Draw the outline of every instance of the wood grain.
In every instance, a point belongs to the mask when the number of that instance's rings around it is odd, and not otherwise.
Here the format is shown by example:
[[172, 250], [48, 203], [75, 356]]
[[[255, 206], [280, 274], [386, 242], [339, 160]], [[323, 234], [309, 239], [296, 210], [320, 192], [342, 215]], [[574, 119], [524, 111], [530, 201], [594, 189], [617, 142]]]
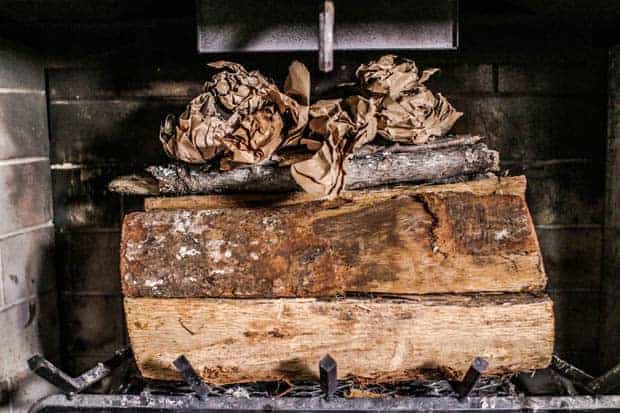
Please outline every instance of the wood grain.
[[553, 306], [550, 299], [523, 294], [491, 296], [426, 296], [410, 300], [346, 299], [331, 301], [311, 299], [282, 299], [274, 300], [125, 298], [125, 306], [129, 336], [139, 368], [144, 377], [155, 379], [180, 379], [171, 362], [183, 353], [207, 382], [219, 384], [287, 379], [316, 378], [319, 359], [328, 353], [337, 360], [339, 378], [350, 377], [376, 382], [414, 379], [436, 370], [455, 378], [461, 378], [474, 356], [486, 357], [490, 363], [488, 373], [495, 374], [542, 368], [549, 364], [554, 344]]
[[[287, 206], [322, 200], [321, 198], [305, 192], [291, 192], [287, 193], [244, 193], [220, 195], [200, 195], [149, 197], [144, 199], [144, 211], [163, 210], [192, 209], [201, 209], [274, 207]], [[466, 192], [476, 195], [483, 195], [500, 194], [524, 197], [527, 183], [525, 176], [515, 176], [507, 178], [493, 176], [486, 179], [469, 180], [465, 186], [462, 182], [437, 185], [424, 184], [344, 191], [340, 194], [340, 198], [352, 201], [368, 199], [387, 199], [402, 195], [415, 195], [423, 193]]]
[[345, 292], [409, 294], [469, 292], [539, 291], [544, 288], [546, 281], [537, 239], [524, 198], [525, 182], [523, 176], [447, 185], [440, 185], [397, 190], [361, 192], [335, 202], [307, 202], [274, 208], [227, 207], [193, 210], [156, 210], [130, 214], [124, 219], [121, 247], [121, 276], [125, 295], [132, 297], [294, 297], [329, 296]]

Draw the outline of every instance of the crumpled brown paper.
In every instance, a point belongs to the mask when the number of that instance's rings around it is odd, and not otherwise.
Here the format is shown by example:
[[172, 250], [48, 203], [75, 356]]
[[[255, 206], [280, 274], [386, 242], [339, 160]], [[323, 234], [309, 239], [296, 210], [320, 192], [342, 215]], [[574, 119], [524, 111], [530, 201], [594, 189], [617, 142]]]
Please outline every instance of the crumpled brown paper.
[[417, 65], [411, 60], [399, 58], [394, 55], [385, 55], [378, 59], [367, 64], [363, 64], [357, 69], [356, 74], [361, 84], [362, 88], [374, 95], [382, 96], [387, 95], [393, 97], [398, 97], [404, 92], [411, 91], [418, 87], [422, 86], [425, 81], [429, 79], [432, 74], [436, 73], [440, 69], [426, 69], [419, 77]]
[[[441, 94], [434, 95], [424, 84], [438, 69], [429, 69], [420, 73], [413, 61], [386, 55], [375, 61], [360, 66], [356, 73], [365, 97], [356, 95], [343, 99], [322, 100], [310, 105], [310, 76], [306, 67], [297, 61], [292, 63], [282, 92], [274, 83], [257, 71], [248, 71], [240, 64], [224, 61], [213, 62], [209, 66], [221, 70], [206, 83], [202, 94], [193, 99], [178, 120], [170, 114], [160, 129], [160, 138], [167, 154], [172, 157], [190, 163], [205, 163], [219, 156], [221, 170], [273, 160], [282, 165], [291, 165], [291, 173], [298, 184], [307, 192], [329, 198], [337, 196], [343, 188], [349, 159], [356, 150], [372, 140], [378, 134], [390, 140], [410, 144], [422, 144], [447, 133], [462, 113], [455, 110]], [[299, 152], [300, 145], [305, 145], [310, 153]]]
[[262, 162], [274, 152], [280, 145], [282, 141], [281, 134], [283, 127], [283, 122], [279, 113], [272, 107], [267, 107], [243, 117], [236, 130], [221, 141], [231, 153], [230, 158], [232, 162], [247, 164], [253, 164]]
[[[292, 62], [284, 88], [290, 95], [280, 92], [277, 86], [257, 71], [248, 71], [240, 64], [224, 61], [209, 63], [211, 67], [222, 70], [213, 76], [211, 81], [205, 84], [203, 93], [193, 99], [178, 120], [170, 114], [166, 119], [160, 130], [160, 139], [165, 151], [170, 157], [190, 163], [205, 163], [222, 154], [222, 163], [224, 170], [233, 167], [237, 164], [256, 164], [267, 160], [282, 145], [298, 144], [308, 120], [310, 89], [309, 71], [301, 62]], [[284, 131], [284, 117], [290, 126]]]
[[292, 175], [298, 184], [306, 191], [314, 194], [333, 198], [343, 189], [348, 160], [356, 149], [371, 141], [378, 134], [392, 141], [414, 144], [424, 144], [436, 137], [447, 133], [462, 114], [454, 109], [441, 94], [434, 95], [424, 84], [439, 69], [428, 69], [419, 74], [418, 69], [413, 61], [399, 58], [393, 55], [386, 55], [375, 61], [360, 66], [356, 72], [362, 88], [369, 97], [353, 96], [343, 100], [339, 99], [317, 101], [309, 109], [310, 119], [309, 123], [310, 137], [304, 141], [308, 146], [318, 148], [317, 152], [309, 159], [291, 165]]
[[190, 163], [201, 163], [214, 157], [222, 151], [221, 140], [224, 136], [232, 131], [232, 125], [237, 118], [225, 118], [218, 115], [215, 105], [215, 96], [209, 93], [203, 93], [192, 100], [178, 120], [174, 115], [168, 115], [160, 129], [160, 140], [168, 156]]
[[377, 122], [375, 116], [375, 103], [360, 96], [353, 96], [343, 99], [321, 100], [312, 105], [309, 111], [312, 119], [309, 123], [310, 137], [306, 142], [309, 147], [315, 146], [320, 149], [309, 159], [291, 165], [291, 173], [296, 182], [307, 192], [332, 199], [339, 194], [344, 186], [344, 180], [346, 173], [348, 160], [355, 150], [373, 139], [377, 129]]
[[434, 95], [424, 84], [439, 69], [428, 69], [419, 74], [418, 69], [413, 61], [406, 59], [400, 59], [393, 55], [387, 55], [366, 65], [361, 65], [355, 73], [366, 93], [377, 98], [378, 134], [390, 140], [404, 143], [423, 144], [437, 136], [445, 135], [463, 114], [455, 110], [441, 94]]

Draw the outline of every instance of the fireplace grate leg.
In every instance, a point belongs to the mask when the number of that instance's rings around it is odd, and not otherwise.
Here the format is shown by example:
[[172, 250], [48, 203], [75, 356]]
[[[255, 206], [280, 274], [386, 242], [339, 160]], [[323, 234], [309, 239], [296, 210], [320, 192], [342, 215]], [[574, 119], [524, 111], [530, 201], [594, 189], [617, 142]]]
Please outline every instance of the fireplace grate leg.
[[321, 387], [325, 393], [325, 397], [328, 401], [332, 399], [337, 389], [338, 384], [337, 375], [337, 362], [328, 354], [321, 359], [319, 363], [320, 381]]
[[115, 352], [111, 358], [104, 362], [98, 364], [81, 375], [75, 378], [68, 375], [42, 356], [40, 355], [35, 355], [28, 360], [28, 366], [33, 372], [66, 393], [79, 393], [83, 391], [111, 374], [113, 370], [122, 364], [131, 354], [130, 348], [124, 348]]
[[452, 382], [451, 384], [455, 392], [457, 393], [460, 400], [467, 398], [477, 383], [482, 374], [488, 367], [488, 362], [486, 359], [479, 357], [475, 357], [471, 364], [462, 381]]
[[205, 384], [201, 378], [197, 373], [187, 358], [183, 354], [172, 362], [175, 367], [181, 374], [186, 382], [195, 393], [200, 400], [205, 401], [208, 399], [211, 390], [209, 386]]

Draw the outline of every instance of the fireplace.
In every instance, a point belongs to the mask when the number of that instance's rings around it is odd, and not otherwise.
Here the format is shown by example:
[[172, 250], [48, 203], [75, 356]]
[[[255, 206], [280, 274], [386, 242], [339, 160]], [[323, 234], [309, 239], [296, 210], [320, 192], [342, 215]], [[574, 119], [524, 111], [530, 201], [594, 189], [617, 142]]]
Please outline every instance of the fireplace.
[[[107, 0], [102, 2], [9, 0], [0, 5], [0, 325], [0, 411], [26, 411], [39, 400], [36, 410], [164, 410], [178, 408], [193, 410], [422, 410], [541, 409], [610, 410], [620, 407], [615, 366], [620, 362], [617, 331], [620, 321], [615, 303], [618, 298], [616, 204], [618, 163], [616, 159], [618, 53], [615, 25], [620, 17], [620, 8], [596, 2], [556, 2], [546, 5], [508, 0], [490, 5], [478, 0], [459, 3], [458, 36], [445, 39], [452, 46], [437, 50], [337, 50], [333, 54], [333, 70], [325, 74], [315, 50], [219, 51], [208, 56], [197, 51], [200, 6], [195, 1], [161, 2]], [[143, 197], [117, 194], [107, 190], [111, 179], [168, 161], [157, 136], [165, 114], [182, 112], [188, 100], [197, 95], [208, 76], [206, 63], [219, 59], [232, 60], [267, 74], [282, 85], [291, 59], [303, 61], [312, 73], [312, 94], [319, 96], [335, 84], [349, 82], [357, 67], [391, 51], [414, 60], [419, 66], [442, 68], [429, 82], [465, 114], [454, 126], [454, 133], [484, 136], [486, 145], [501, 152], [501, 174], [528, 177], [527, 199], [549, 280], [545, 291], [554, 302], [555, 330], [554, 358], [550, 368], [508, 376], [478, 377], [473, 363], [471, 393], [462, 391], [462, 383], [440, 379], [363, 387], [378, 398], [348, 398], [353, 382], [324, 380], [208, 386], [191, 376], [192, 364], [185, 365], [186, 380], [173, 382], [145, 381], [136, 370], [129, 346], [119, 271], [122, 217], [144, 209]], [[325, 398], [329, 384], [337, 386], [332, 398]]]

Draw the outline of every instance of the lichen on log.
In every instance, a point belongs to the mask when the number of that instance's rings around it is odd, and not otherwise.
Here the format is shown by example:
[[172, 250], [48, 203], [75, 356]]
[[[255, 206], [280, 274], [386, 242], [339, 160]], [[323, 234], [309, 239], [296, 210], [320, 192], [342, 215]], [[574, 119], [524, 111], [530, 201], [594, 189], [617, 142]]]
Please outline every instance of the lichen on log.
[[[428, 183], [441, 182], [447, 179], [499, 171], [499, 153], [479, 142], [480, 137], [458, 137], [442, 139], [430, 144], [417, 146], [413, 148], [401, 145], [381, 149], [377, 147], [365, 148], [349, 161], [348, 173], [345, 178], [345, 190], [357, 189], [405, 183]], [[290, 168], [273, 165], [257, 165], [225, 171], [213, 170], [206, 166], [171, 163], [167, 165], [152, 166], [147, 168], [149, 176], [141, 179], [146, 183], [141, 190], [136, 188], [134, 177], [118, 177], [109, 186], [110, 190], [123, 193], [165, 195], [218, 194], [256, 192], [260, 193], [289, 192], [301, 190], [291, 175]], [[131, 185], [122, 182], [132, 179]], [[153, 190], [153, 184], [157, 184], [157, 190]]]
[[264, 207], [210, 206], [195, 210], [155, 210], [130, 214], [124, 219], [121, 246], [121, 277], [125, 295], [136, 297], [295, 297], [328, 296], [346, 292], [403, 294], [538, 291], [544, 288], [546, 280], [536, 234], [524, 198], [525, 180], [522, 176], [465, 183], [422, 187], [415, 190], [367, 191], [339, 201], [308, 202], [274, 208]]

